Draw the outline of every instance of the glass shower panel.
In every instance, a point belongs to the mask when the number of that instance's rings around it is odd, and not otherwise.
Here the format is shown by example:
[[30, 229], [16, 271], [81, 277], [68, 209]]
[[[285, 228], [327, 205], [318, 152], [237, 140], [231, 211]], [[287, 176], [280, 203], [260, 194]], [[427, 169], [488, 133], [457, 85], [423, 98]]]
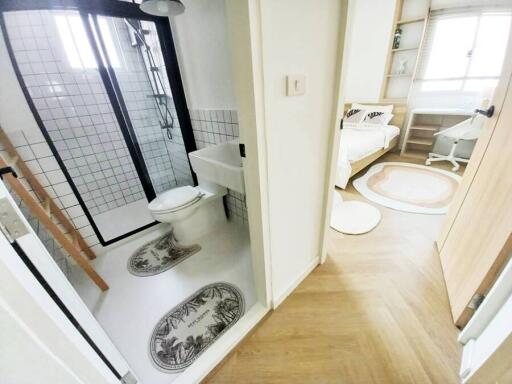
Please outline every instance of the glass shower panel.
[[[116, 238], [153, 222], [147, 208], [148, 201], [142, 183], [123, 135], [100, 72], [80, 14], [74, 11], [39, 10], [35, 11], [17, 11], [4, 13], [6, 27], [15, 62], [34, 107], [55, 150], [53, 155], [62, 162], [72, 184], [76, 187], [82, 206], [90, 215], [90, 219], [105, 242]], [[111, 55], [112, 66], [120, 68], [123, 57]]]
[[89, 19], [95, 28], [99, 45], [103, 47], [107, 57], [106, 64], [112, 68], [131, 124], [134, 137], [140, 148], [152, 183], [157, 194], [178, 186], [193, 185], [192, 175], [168, 79], [155, 24], [152, 22], [103, 16], [93, 17]]

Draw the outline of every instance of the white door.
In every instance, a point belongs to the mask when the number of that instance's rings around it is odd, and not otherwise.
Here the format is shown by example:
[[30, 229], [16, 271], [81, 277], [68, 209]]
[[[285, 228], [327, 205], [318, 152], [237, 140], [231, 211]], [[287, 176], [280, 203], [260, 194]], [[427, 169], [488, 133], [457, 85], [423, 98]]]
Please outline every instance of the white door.
[[[58, 374], [58, 371], [48, 372], [57, 368], [65, 370], [64, 374], [75, 379], [68, 382], [87, 383], [136, 383], [137, 379], [124, 359], [63, 274], [18, 208], [1, 180], [0, 181], [0, 280], [0, 320], [3, 325], [17, 328], [16, 335], [29, 334], [36, 341], [41, 361], [53, 361], [46, 368], [41, 365], [40, 369], [48, 374]], [[2, 364], [0, 376], [6, 378], [10, 373], [17, 383], [29, 382], [27, 375], [32, 374], [15, 368], [16, 361], [12, 361], [13, 366]], [[12, 358], [27, 352], [19, 345], [19, 353], [7, 353], [1, 358], [4, 363], [8, 355]], [[2, 345], [7, 340], [13, 341], [15, 334], [2, 334]], [[2, 326], [2, 333], [7, 330]], [[0, 348], [0, 353], [7, 352]]]

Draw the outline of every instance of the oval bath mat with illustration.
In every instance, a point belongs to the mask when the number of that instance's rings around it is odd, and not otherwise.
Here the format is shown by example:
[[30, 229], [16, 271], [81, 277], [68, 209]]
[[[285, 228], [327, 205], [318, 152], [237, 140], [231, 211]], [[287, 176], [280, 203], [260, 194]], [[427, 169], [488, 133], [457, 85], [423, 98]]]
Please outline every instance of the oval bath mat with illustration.
[[147, 243], [136, 250], [133, 255], [129, 258], [127, 266], [129, 272], [136, 276], [152, 276], [163, 272], [173, 267], [187, 258], [201, 250], [200, 245], [183, 246], [179, 245], [172, 230], [158, 238]]
[[192, 364], [195, 359], [211, 345], [243, 315], [245, 303], [241, 291], [236, 287], [230, 284], [222, 282], [218, 282], [205, 286], [164, 315], [155, 327], [150, 340], [150, 355], [153, 361], [159, 369], [169, 372], [179, 372]]
[[415, 164], [395, 162], [387, 162], [373, 165], [363, 176], [353, 181], [354, 187], [367, 199], [384, 206], [397, 210], [414, 213], [431, 214], [445, 214], [452, 199], [460, 183], [461, 177], [451, 172]]

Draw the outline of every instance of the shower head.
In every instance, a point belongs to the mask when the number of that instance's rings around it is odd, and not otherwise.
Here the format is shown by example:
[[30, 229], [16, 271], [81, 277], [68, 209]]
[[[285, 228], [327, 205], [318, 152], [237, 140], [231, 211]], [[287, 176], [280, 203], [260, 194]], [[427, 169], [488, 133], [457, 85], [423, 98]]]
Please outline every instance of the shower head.
[[186, 8], [180, 0], [142, 0], [142, 2], [140, 5], [140, 9], [144, 12], [156, 16], [174, 16], [183, 13]]

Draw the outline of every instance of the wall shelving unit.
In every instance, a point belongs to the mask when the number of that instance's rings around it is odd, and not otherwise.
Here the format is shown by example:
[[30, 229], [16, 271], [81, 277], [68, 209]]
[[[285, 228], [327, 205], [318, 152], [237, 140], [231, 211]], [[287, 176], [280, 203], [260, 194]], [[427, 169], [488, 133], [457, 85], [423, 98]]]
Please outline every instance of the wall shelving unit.
[[[430, 0], [396, 0], [394, 18], [385, 69], [380, 98], [381, 102], [399, 102], [406, 103], [409, 95], [410, 91], [417, 69], [418, 60], [421, 49], [430, 11]], [[395, 32], [398, 27], [402, 29], [401, 42], [397, 49], [393, 47]], [[398, 67], [401, 60], [405, 60], [407, 63], [405, 73], [398, 73]]]

